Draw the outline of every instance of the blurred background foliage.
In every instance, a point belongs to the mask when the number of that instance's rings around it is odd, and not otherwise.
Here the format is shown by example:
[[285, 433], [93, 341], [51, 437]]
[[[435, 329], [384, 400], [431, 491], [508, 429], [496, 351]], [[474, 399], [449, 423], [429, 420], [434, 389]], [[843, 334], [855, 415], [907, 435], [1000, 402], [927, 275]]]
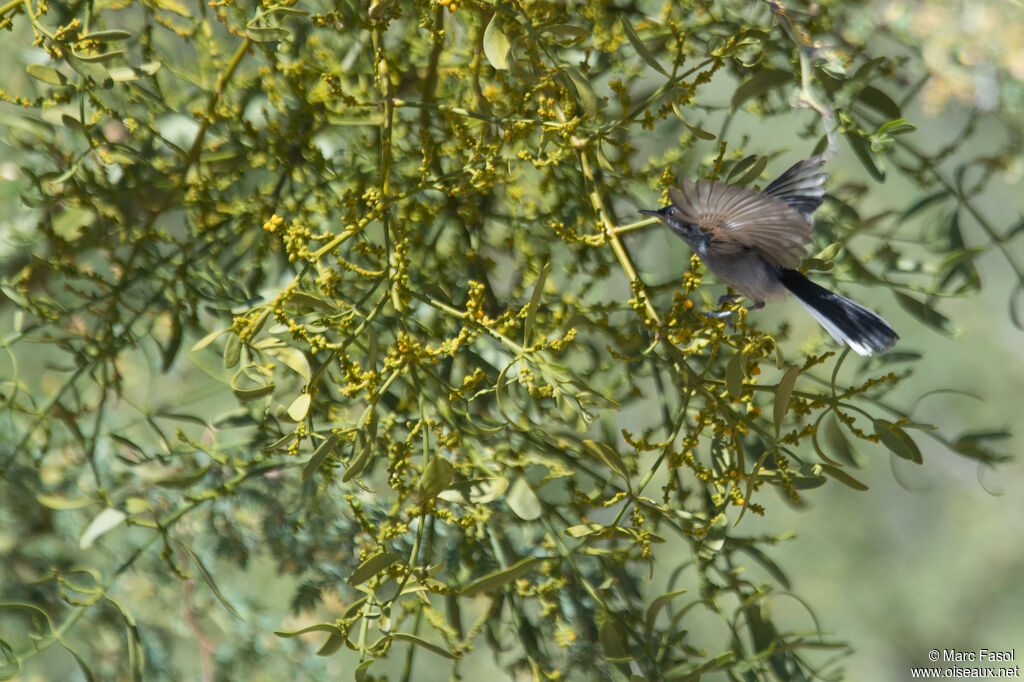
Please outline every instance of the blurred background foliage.
[[[3, 56], [0, 263], [4, 349], [0, 415], [0, 648], [4, 679], [312, 679], [328, 673], [358, 680], [475, 678], [497, 668], [514, 679], [841, 679], [894, 679], [936, 646], [1009, 648], [1022, 625], [1006, 612], [1021, 565], [1019, 503], [995, 495], [1021, 482], [1006, 461], [1020, 439], [1007, 431], [1019, 396], [1024, 277], [1019, 243], [1023, 43], [1019, 8], [1000, 3], [540, 2], [199, 2], [168, 0], [37, 3], [0, 4]], [[760, 187], [796, 160], [825, 149], [832, 124], [840, 148], [807, 267], [814, 278], [885, 313], [904, 339], [891, 353], [868, 359], [847, 356], [790, 303], [724, 323], [700, 316], [723, 292], [680, 243], [638, 215], [681, 178], [703, 176]], [[944, 611], [935, 595], [974, 594]], [[937, 551], [953, 528], [957, 558]], [[962, 622], [966, 610], [990, 625]]]

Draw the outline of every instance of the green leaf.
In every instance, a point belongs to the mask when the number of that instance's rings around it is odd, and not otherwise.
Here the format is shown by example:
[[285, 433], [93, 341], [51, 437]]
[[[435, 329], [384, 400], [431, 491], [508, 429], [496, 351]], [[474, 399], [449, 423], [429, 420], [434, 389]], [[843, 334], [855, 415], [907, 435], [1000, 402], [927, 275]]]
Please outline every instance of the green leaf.
[[[83, 132], [88, 132], [86, 127], [78, 118], [63, 112], [60, 116], [61, 124], [68, 129]], [[92, 213], [84, 207], [72, 207], [62, 213], [62, 216], [78, 212], [86, 211]], [[65, 229], [54, 228], [59, 233], [63, 233], [69, 231]], [[64, 237], [69, 239], [72, 237]]]
[[540, 501], [524, 477], [520, 476], [513, 483], [506, 498], [506, 502], [514, 513], [523, 520], [530, 521], [538, 519], [542, 514], [542, 507]]
[[196, 352], [210, 345], [221, 335], [232, 330], [232, 328], [228, 327], [217, 331], [211, 332], [198, 341], [191, 347], [190, 352]]
[[500, 498], [509, 487], [508, 479], [500, 477], [491, 477], [459, 481], [454, 483], [438, 494], [438, 498], [446, 501], [465, 505], [472, 504], [485, 504]]
[[114, 67], [108, 70], [112, 79], [116, 82], [128, 82], [137, 80], [146, 75], [151, 75], [157, 71], [163, 65], [159, 62], [151, 62], [133, 67]]
[[523, 342], [524, 346], [529, 347], [531, 335], [536, 315], [543, 292], [544, 285], [550, 270], [550, 263], [545, 263], [534, 286], [533, 292], [527, 308], [524, 324], [524, 338]]
[[620, 16], [620, 21], [628, 40], [634, 49], [645, 63], [666, 77], [670, 77], [670, 75], [660, 64], [645, 46], [624, 14]]
[[900, 222], [905, 221], [934, 203], [950, 197], [952, 193], [947, 189], [943, 189], [919, 199], [905, 209], [900, 217]]
[[709, 560], [713, 558], [724, 546], [728, 532], [729, 524], [727, 515], [723, 512], [718, 514], [712, 521], [708, 527], [707, 532], [701, 542], [698, 554], [702, 559]]
[[186, 18], [192, 18], [192, 15], [182, 0], [150, 0], [157, 8], [175, 13]]
[[362, 443], [362, 446], [357, 454], [342, 477], [342, 482], [347, 482], [360, 475], [367, 469], [370, 463], [374, 452], [376, 448], [376, 438], [378, 422], [376, 411], [371, 408], [368, 426], [365, 433], [359, 430], [358, 435]]
[[29, 64], [26, 70], [28, 74], [32, 77], [43, 82], [53, 85], [61, 86], [68, 85], [70, 81], [67, 77], [52, 67], [40, 64]]
[[574, 538], [578, 538], [605, 532], [606, 527], [598, 523], [592, 523], [579, 524], [566, 528], [564, 532], [567, 535]]
[[367, 682], [367, 672], [370, 666], [374, 663], [376, 659], [371, 658], [363, 661], [354, 669], [354, 676], [355, 682]]
[[393, 552], [387, 551], [383, 551], [370, 557], [364, 561], [352, 572], [347, 581], [351, 586], [357, 586], [363, 583], [382, 572], [395, 563], [401, 560], [401, 556]]
[[[735, 178], [751, 167], [759, 158], [757, 154], [751, 154], [737, 161], [730, 166], [727, 174], [725, 177], [725, 181], [730, 184], [734, 178]], [[726, 168], [726, 163], [722, 165]]]
[[66, 56], [66, 62], [73, 69], [83, 78], [87, 81], [91, 81], [95, 86], [101, 89], [110, 88], [113, 84], [113, 80], [106, 68], [97, 63], [94, 63], [90, 60], [84, 60], [73, 54]]
[[297, 17], [304, 17], [309, 16], [309, 12], [305, 10], [284, 6], [274, 6], [268, 8], [262, 12], [262, 16], [268, 16], [276, 14]]
[[825, 420], [824, 429], [824, 435], [826, 443], [835, 459], [849, 466], [860, 466], [855, 452], [851, 446], [848, 439], [841, 428], [839, 420], [835, 416], [831, 416]]
[[434, 455], [424, 469], [420, 481], [420, 493], [423, 500], [432, 500], [437, 497], [439, 493], [446, 489], [451, 482], [454, 474], [454, 468], [450, 461], [440, 455]]
[[568, 76], [577, 95], [577, 98], [585, 114], [590, 117], [596, 117], [598, 110], [598, 99], [597, 95], [589, 81], [579, 68], [574, 66], [567, 66], [562, 71]]
[[1024, 296], [1024, 285], [1018, 283], [1014, 288], [1008, 300], [1009, 315], [1014, 326], [1021, 330], [1024, 330], [1024, 317], [1018, 311], [1019, 303]]
[[996, 464], [1012, 459], [1007, 455], [994, 452], [987, 447], [988, 441], [1000, 441], [1010, 438], [1011, 434], [1006, 431], [984, 431], [963, 434], [950, 446], [952, 450], [965, 457], [990, 464]]
[[725, 371], [725, 379], [726, 387], [730, 395], [736, 398], [742, 397], [742, 384], [744, 376], [744, 355], [741, 349], [731, 357], [727, 365]]
[[570, 47], [578, 44], [590, 36], [591, 32], [587, 29], [583, 27], [570, 24], [548, 24], [539, 29], [541, 35], [551, 34], [554, 38], [554, 42], [563, 47]]
[[328, 623], [322, 623], [313, 625], [294, 631], [275, 631], [272, 633], [276, 636], [286, 638], [292, 638], [312, 632], [326, 632], [332, 634], [342, 633], [342, 630], [336, 625]]
[[124, 500], [125, 511], [130, 515], [134, 515], [152, 510], [152, 505], [144, 498], [133, 496], [134, 497], [129, 497]]
[[288, 300], [289, 304], [310, 309], [318, 310], [325, 313], [332, 314], [337, 312], [337, 307], [331, 302], [320, 296], [303, 291], [296, 290], [290, 293]]
[[911, 132], [917, 129], [916, 125], [907, 121], [901, 117], [881, 125], [876, 134], [881, 135], [897, 135]]
[[93, 544], [97, 538], [122, 524], [127, 517], [125, 513], [118, 508], [109, 507], [102, 510], [90, 523], [85, 530], [80, 538], [79, 544], [79, 548], [83, 550], [89, 549]]
[[96, 497], [89, 497], [69, 498], [57, 495], [51, 495], [40, 493], [35, 496], [37, 501], [47, 508], [60, 511], [76, 509], [88, 506], [98, 501]]
[[227, 600], [221, 592], [214, 581], [212, 576], [196, 553], [187, 545], [179, 541], [177, 543], [190, 557], [197, 568], [203, 580], [210, 589], [217, 601], [233, 616], [240, 621], [244, 620], [241, 616]]
[[874, 419], [874, 429], [882, 444], [899, 457], [919, 464], [923, 464], [923, 457], [918, 447], [912, 438], [898, 425], [883, 419]]
[[107, 42], [112, 42], [130, 39], [134, 34], [127, 30], [113, 29], [93, 32], [79, 39], [79, 42], [88, 40], [92, 41]]
[[801, 366], [795, 365], [789, 368], [780, 380], [776, 388], [773, 409], [773, 418], [776, 436], [780, 434], [782, 422], [789, 409], [789, 401], [797, 379], [801, 372]]
[[828, 475], [847, 486], [858, 491], [865, 491], [869, 489], [867, 485], [860, 482], [839, 468], [829, 464], [823, 463], [819, 465], [824, 472]]
[[237, 334], [232, 333], [226, 341], [223, 353], [223, 365], [226, 370], [237, 366], [240, 361], [241, 355], [241, 341]]
[[733, 661], [733, 651], [729, 651], [700, 663], [692, 662], [684, 662], [670, 669], [664, 673], [665, 679], [691, 682], [697, 682], [702, 679], [702, 673], [712, 671], [716, 669], [723, 668]]
[[210, 469], [210, 465], [205, 465], [196, 471], [154, 480], [153, 484], [157, 486], [173, 489], [186, 489], [194, 485], [203, 479]]
[[585, 439], [583, 443], [586, 449], [594, 455], [610, 469], [628, 482], [629, 480], [629, 473], [625, 463], [614, 449], [607, 445], [590, 439]]
[[671, 107], [674, 113], [687, 128], [697, 137], [701, 139], [710, 140], [716, 139], [716, 136], [712, 133], [692, 124], [683, 116], [682, 112], [677, 104], [674, 100], [670, 100]]
[[484, 32], [483, 39], [483, 50], [486, 58], [496, 70], [507, 70], [509, 66], [508, 58], [511, 45], [509, 40], [502, 30], [501, 25], [500, 12], [495, 11]]
[[[77, 59], [87, 63], [100, 63], [110, 61], [124, 55], [124, 50], [115, 50], [110, 52], [94, 55], [85, 54], [75, 51], [74, 55]], [[112, 78], [107, 71], [107, 78], [112, 82]]]
[[896, 301], [909, 313], [923, 323], [944, 334], [951, 335], [954, 331], [952, 323], [949, 319], [928, 305], [908, 295], [895, 290]]
[[1005, 440], [1011, 438], [1012, 434], [1008, 431], [1004, 430], [986, 431], [964, 433], [957, 439], [956, 444], [960, 445], [971, 444], [978, 444], [986, 441], [995, 440]]
[[161, 371], [165, 373], [169, 371], [179, 352], [184, 336], [184, 330], [181, 319], [178, 315], [172, 315], [170, 322], [171, 327], [166, 344], [162, 344], [157, 340], [157, 344], [161, 352]]
[[52, 226], [55, 233], [67, 241], [72, 241], [80, 236], [84, 230], [93, 224], [96, 219], [96, 214], [93, 210], [79, 206], [72, 206], [64, 211], [54, 219]]
[[312, 397], [309, 393], [302, 393], [287, 407], [287, 413], [290, 419], [295, 422], [302, 422], [308, 413], [311, 405]]
[[544, 560], [539, 557], [528, 557], [519, 561], [508, 568], [493, 572], [472, 581], [463, 587], [459, 592], [462, 596], [471, 597], [480, 594], [497, 590], [506, 584], [524, 575], [539, 562]]
[[739, 86], [734, 93], [731, 102], [731, 109], [735, 111], [747, 100], [761, 95], [773, 90], [780, 89], [787, 85], [792, 85], [794, 81], [792, 73], [771, 69], [763, 69]]
[[731, 183], [740, 186], [745, 186], [753, 182], [759, 178], [767, 165], [767, 157], [760, 157], [744, 175], [736, 181]]
[[814, 256], [814, 258], [826, 262], [833, 261], [838, 254], [842, 247], [842, 242], [833, 242], [827, 246]]
[[875, 87], [869, 85], [862, 88], [857, 95], [857, 99], [866, 105], [885, 115], [889, 119], [902, 119], [902, 115], [898, 106], [887, 94]]
[[446, 658], [454, 660], [458, 658], [455, 654], [441, 647], [431, 643], [417, 636], [406, 633], [395, 633], [391, 635], [394, 640], [405, 641], [425, 649]]
[[659, 612], [676, 597], [688, 592], [685, 588], [663, 594], [652, 601], [647, 609], [644, 621], [648, 633], [653, 632]]
[[233, 377], [230, 383], [230, 387], [237, 398], [243, 401], [250, 401], [259, 399], [268, 395], [272, 394], [275, 389], [275, 384], [271, 382], [250, 387], [242, 387], [241, 380], [246, 377], [245, 372], [245, 368], [240, 368]]
[[754, 544], [744, 542], [737, 544], [737, 548], [747, 554], [765, 569], [780, 586], [787, 590], [791, 589], [791, 585], [789, 579], [776, 563]]
[[337, 434], [331, 433], [316, 449], [303, 469], [301, 476], [301, 481], [306, 481], [310, 478], [329, 456], [335, 452], [339, 440]]
[[871, 149], [869, 141], [858, 132], [853, 130], [846, 132], [846, 138], [854, 152], [862, 164], [869, 173], [876, 181], [881, 182], [885, 180], [885, 173], [884, 166], [878, 154]]
[[329, 656], [336, 652], [345, 643], [346, 639], [345, 634], [338, 632], [330, 635], [323, 645], [316, 652], [316, 656]]
[[280, 361], [284, 365], [301, 376], [305, 382], [309, 381], [311, 375], [309, 363], [304, 354], [298, 350], [291, 347], [280, 345], [269, 346], [260, 342], [256, 342], [255, 347], [264, 350], [267, 354]]
[[603, 622], [599, 625], [599, 640], [606, 659], [610, 661], [627, 661], [633, 658], [629, 651], [628, 644], [628, 635], [620, 618], [606, 613], [602, 617]]
[[291, 34], [290, 30], [280, 27], [260, 27], [252, 26], [247, 28], [246, 32], [246, 36], [254, 42], [272, 42], [281, 41], [287, 39]]

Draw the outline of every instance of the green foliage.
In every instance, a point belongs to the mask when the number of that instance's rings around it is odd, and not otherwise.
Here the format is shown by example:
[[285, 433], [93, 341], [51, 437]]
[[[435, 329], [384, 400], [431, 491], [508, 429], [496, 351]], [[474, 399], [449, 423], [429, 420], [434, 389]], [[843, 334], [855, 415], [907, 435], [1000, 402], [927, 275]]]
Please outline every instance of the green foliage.
[[[989, 247], [966, 247], [959, 222], [969, 216], [1012, 263], [1006, 243], [971, 200], [988, 177], [968, 186], [966, 174], [1007, 160], [976, 159], [949, 180], [937, 167], [949, 150], [928, 154], [909, 144], [908, 99], [893, 100], [913, 66], [874, 53], [863, 37], [838, 27], [857, 10], [828, 1], [810, 15], [769, 3], [488, 3], [463, 0], [258, 4], [155, 1], [0, 5], [0, 23], [33, 61], [5, 82], [4, 137], [20, 164], [24, 223], [10, 222], [2, 288], [10, 321], [0, 434], [5, 554], [0, 629], [7, 678], [63, 646], [88, 677], [194, 677], [172, 653], [192, 636], [234, 677], [316, 670], [298, 636], [314, 632], [320, 656], [358, 652], [354, 679], [371, 679], [398, 657], [396, 680], [427, 664], [455, 671], [475, 650], [490, 649], [502, 667], [545, 679], [693, 679], [716, 669], [734, 679], [836, 679], [842, 672], [818, 651], [845, 647], [820, 633], [812, 616], [780, 623], [771, 607], [790, 584], [766, 552], [780, 538], [744, 531], [745, 514], [768, 515], [774, 488], [793, 503], [831, 481], [865, 490], [855, 476], [860, 451], [924, 462], [920, 436], [987, 465], [1004, 459], [989, 447], [1005, 434], [983, 431], [954, 437], [919, 422], [890, 395], [919, 355], [907, 349], [855, 364], [820, 335], [800, 347], [768, 312], [727, 325], [699, 314], [713, 297], [696, 259], [654, 274], [636, 264], [666, 245], [665, 236], [635, 214], [681, 177], [709, 176], [753, 186], [778, 170], [779, 138], [729, 133], [741, 120], [800, 121], [800, 147], [824, 149], [830, 120], [875, 180], [906, 174], [921, 188], [906, 204], [862, 216], [863, 184], [836, 184], [818, 217], [818, 278], [890, 288], [908, 314], [943, 333], [952, 329], [937, 303], [979, 289], [976, 257]], [[294, 628], [266, 619], [238, 577], [258, 563], [274, 563], [297, 615]], [[166, 609], [142, 606], [132, 593], [157, 591]], [[701, 612], [719, 625], [711, 635], [694, 631]]]

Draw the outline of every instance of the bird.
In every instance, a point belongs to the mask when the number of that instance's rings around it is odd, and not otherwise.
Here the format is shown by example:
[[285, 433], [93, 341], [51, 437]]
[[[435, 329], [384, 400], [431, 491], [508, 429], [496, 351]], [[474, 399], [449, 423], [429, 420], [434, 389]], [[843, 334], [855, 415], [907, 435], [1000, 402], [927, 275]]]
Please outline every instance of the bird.
[[[655, 210], [640, 210], [644, 214], [655, 216], [674, 233], [685, 241], [707, 267], [724, 283], [753, 303], [747, 310], [761, 309], [766, 301], [782, 299], [789, 291], [839, 344], [845, 344], [862, 356], [885, 352], [893, 346], [899, 337], [888, 322], [876, 313], [813, 282], [797, 269], [806, 254], [806, 244], [812, 240], [812, 213], [824, 202], [827, 174], [824, 169], [824, 157], [817, 155], [796, 163], [761, 191], [706, 179], [683, 180], [679, 188], [668, 188], [671, 205]], [[733, 296], [723, 296], [719, 303], [733, 300]]]

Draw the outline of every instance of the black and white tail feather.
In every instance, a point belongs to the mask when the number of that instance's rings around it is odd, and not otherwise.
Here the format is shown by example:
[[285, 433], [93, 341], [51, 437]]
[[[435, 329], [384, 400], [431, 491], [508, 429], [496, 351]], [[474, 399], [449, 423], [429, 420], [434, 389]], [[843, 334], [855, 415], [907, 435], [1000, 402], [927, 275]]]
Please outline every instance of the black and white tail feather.
[[[798, 271], [786, 268], [779, 268], [780, 281], [838, 343], [849, 345], [852, 350], [863, 356], [884, 352], [893, 346], [899, 337], [885, 319], [867, 308], [851, 300], [838, 295], [816, 284]], [[764, 189], [763, 193], [785, 202], [808, 218], [824, 202], [826, 174], [823, 168], [824, 159], [820, 156], [814, 156], [792, 166]]]
[[893, 346], [899, 337], [887, 322], [880, 316], [862, 305], [832, 292], [813, 282], [800, 272], [792, 269], [780, 268], [779, 274], [781, 282], [838, 343], [849, 345], [853, 351], [863, 356], [884, 352]]

